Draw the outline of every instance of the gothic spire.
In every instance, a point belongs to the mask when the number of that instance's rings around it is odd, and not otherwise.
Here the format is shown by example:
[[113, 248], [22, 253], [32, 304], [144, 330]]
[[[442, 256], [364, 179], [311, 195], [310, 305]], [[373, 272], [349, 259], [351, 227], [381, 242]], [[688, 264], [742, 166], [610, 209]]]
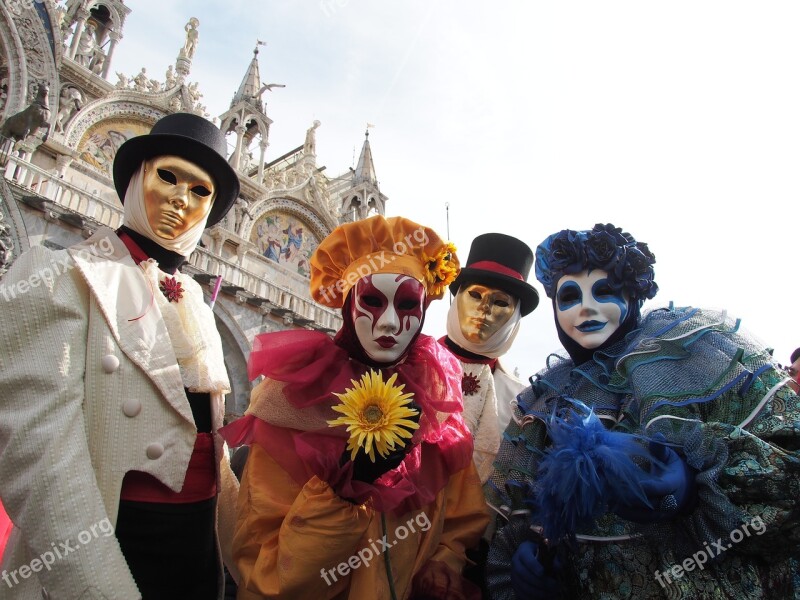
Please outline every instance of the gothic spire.
[[355, 179], [356, 183], [367, 182], [377, 185], [377, 179], [369, 142], [369, 124], [365, 134], [365, 140], [361, 152], [357, 166], [355, 170]]
[[240, 102], [244, 102], [255, 105], [263, 113], [263, 106], [260, 99], [261, 92], [262, 94], [258, 59], [259, 45], [265, 45], [265, 42], [258, 41], [253, 52], [253, 57], [240, 86], [231, 103], [231, 109]]

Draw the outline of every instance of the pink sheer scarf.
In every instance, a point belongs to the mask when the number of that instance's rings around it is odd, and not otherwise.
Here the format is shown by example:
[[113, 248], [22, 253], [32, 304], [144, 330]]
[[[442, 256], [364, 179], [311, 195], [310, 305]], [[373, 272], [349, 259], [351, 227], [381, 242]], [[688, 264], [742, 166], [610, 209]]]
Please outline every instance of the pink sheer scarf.
[[[423, 410], [419, 428], [412, 439], [413, 448], [400, 465], [371, 484], [352, 480], [352, 462], [338, 465], [346, 444], [347, 434], [343, 427], [304, 431], [279, 427], [249, 414], [219, 430], [232, 447], [255, 442], [262, 446], [294, 480], [303, 485], [314, 475], [327, 482], [339, 495], [361, 503], [369, 501], [379, 511], [401, 514], [418, 509], [432, 502], [452, 475], [468, 466], [473, 451], [471, 435], [462, 419], [461, 368], [456, 358], [430, 336], [420, 335], [400, 364], [380, 369], [386, 379], [397, 372], [397, 383], [405, 384], [404, 392], [414, 392], [414, 402]], [[290, 404], [299, 411], [313, 407], [323, 408], [340, 403], [331, 392], [343, 392], [370, 367], [350, 358], [349, 354], [326, 335], [317, 331], [291, 330], [257, 336], [248, 366], [251, 380], [260, 375], [285, 383], [284, 392]]]

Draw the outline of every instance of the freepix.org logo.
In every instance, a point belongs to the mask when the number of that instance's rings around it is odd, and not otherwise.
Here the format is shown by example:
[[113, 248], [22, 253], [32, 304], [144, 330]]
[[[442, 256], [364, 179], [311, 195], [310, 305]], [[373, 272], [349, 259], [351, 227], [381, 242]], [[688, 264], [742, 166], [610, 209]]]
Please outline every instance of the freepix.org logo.
[[400, 541], [406, 539], [411, 533], [426, 532], [431, 526], [431, 522], [426, 513], [422, 512], [409, 519], [405, 524], [401, 524], [396, 527], [394, 534], [395, 539], [390, 543], [385, 535], [375, 541], [371, 538], [367, 541], [369, 545], [361, 549], [347, 560], [330, 569], [320, 568], [320, 576], [325, 582], [329, 586], [338, 581], [338, 577], [345, 577], [351, 572], [363, 566], [368, 567], [371, 561], [379, 557]]
[[693, 571], [694, 569], [703, 570], [710, 559], [717, 557], [738, 543], [751, 536], [751, 528], [756, 535], [760, 536], [767, 530], [761, 516], [756, 515], [749, 523], [745, 523], [739, 528], [732, 531], [729, 536], [730, 540], [727, 544], [720, 537], [710, 545], [704, 541], [704, 548], [697, 551], [691, 557], [687, 557], [682, 563], [673, 565], [663, 572], [657, 571], [653, 574], [662, 588], [672, 583], [672, 579], [681, 579], [685, 573]]
[[57, 560], [61, 560], [70, 554], [79, 551], [81, 547], [87, 545], [101, 536], [108, 537], [114, 534], [114, 528], [107, 517], [102, 520], [93, 524], [85, 530], [78, 532], [75, 542], [69, 538], [63, 541], [51, 543], [51, 549], [40, 554], [37, 558], [33, 558], [29, 563], [10, 571], [3, 570], [0, 577], [10, 589], [22, 580], [28, 579], [31, 575], [45, 569], [49, 572]]
[[[42, 268], [31, 274], [27, 278], [18, 280], [8, 285], [0, 284], [0, 296], [7, 302], [41, 285], [52, 286], [56, 278], [70, 270], [76, 266], [71, 255], [64, 253], [63, 257], [59, 260], [51, 262], [50, 266]], [[83, 258], [89, 258], [91, 255], [109, 257], [114, 253], [114, 246], [109, 238], [105, 237], [76, 253]]]

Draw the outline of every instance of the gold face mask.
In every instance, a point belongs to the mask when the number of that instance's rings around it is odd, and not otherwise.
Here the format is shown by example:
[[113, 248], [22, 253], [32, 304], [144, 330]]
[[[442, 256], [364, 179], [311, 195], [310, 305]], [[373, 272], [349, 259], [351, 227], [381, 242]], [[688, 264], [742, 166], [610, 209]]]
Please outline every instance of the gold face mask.
[[216, 195], [216, 187], [213, 179], [204, 169], [185, 159], [177, 156], [167, 155], [153, 158], [145, 162], [145, 170], [143, 186], [145, 209], [150, 226], [157, 236], [171, 240], [189, 230], [208, 215]]
[[460, 288], [456, 297], [458, 309], [460, 329], [464, 338], [473, 343], [480, 343], [484, 342], [500, 329], [514, 314], [518, 299], [504, 291], [479, 284], [473, 283]]

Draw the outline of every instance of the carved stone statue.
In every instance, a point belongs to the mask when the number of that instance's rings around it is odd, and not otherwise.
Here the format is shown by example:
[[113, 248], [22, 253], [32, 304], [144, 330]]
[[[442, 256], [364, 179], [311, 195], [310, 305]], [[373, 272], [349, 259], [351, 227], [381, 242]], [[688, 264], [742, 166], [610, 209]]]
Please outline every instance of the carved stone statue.
[[315, 131], [321, 124], [319, 120], [314, 120], [312, 126], [307, 130], [303, 149], [305, 154], [315, 154]]
[[173, 69], [173, 65], [169, 65], [168, 69], [165, 76], [166, 77], [165, 82], [165, 89], [168, 90], [174, 87], [177, 82], [177, 78]]
[[89, 68], [93, 59], [95, 58], [96, 43], [95, 36], [95, 24], [91, 21], [87, 21], [81, 34], [76, 51], [75, 57], [75, 61], [87, 68]]
[[90, 69], [94, 74], [98, 75], [102, 74], [104, 64], [106, 56], [103, 53], [100, 46], [96, 45], [93, 53], [93, 57], [91, 63]]
[[56, 119], [56, 130], [60, 132], [64, 132], [64, 125], [72, 116], [76, 112], [82, 107], [82, 95], [79, 90], [70, 86], [66, 86], [61, 92], [59, 100], [59, 110]]
[[186, 36], [185, 46], [180, 50], [180, 56], [181, 56], [187, 59], [192, 59], [195, 53], [198, 42], [199, 34], [197, 27], [199, 26], [199, 19], [192, 17], [185, 26]]
[[147, 68], [143, 67], [140, 73], [136, 75], [133, 79], [134, 86], [137, 91], [147, 91], [148, 87], [149, 79], [146, 74], [146, 69]]
[[51, 114], [49, 107], [49, 84], [45, 81], [39, 83], [36, 98], [24, 110], [9, 117], [0, 128], [0, 135], [13, 140], [20, 141], [37, 132], [40, 128], [45, 127], [46, 131], [42, 141], [47, 141], [50, 131], [50, 126], [49, 122]]
[[117, 88], [127, 88], [129, 83], [129, 80], [127, 76], [121, 73], [117, 72], [116, 71], [117, 78], [118, 76], [118, 81], [116, 85]]
[[187, 90], [190, 98], [193, 104], [197, 103], [204, 95], [199, 91], [198, 86], [198, 82], [193, 82], [188, 86]]

